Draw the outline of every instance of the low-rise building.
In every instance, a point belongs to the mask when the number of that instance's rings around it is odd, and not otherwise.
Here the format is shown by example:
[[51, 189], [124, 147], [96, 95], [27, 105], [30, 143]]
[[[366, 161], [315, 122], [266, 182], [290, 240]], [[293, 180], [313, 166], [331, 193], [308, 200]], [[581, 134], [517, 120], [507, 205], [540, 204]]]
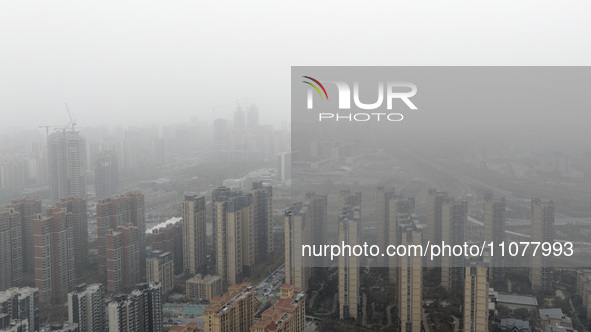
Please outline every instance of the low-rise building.
[[260, 319], [257, 319], [250, 329], [251, 332], [303, 332], [305, 329], [305, 303], [306, 295], [300, 289], [288, 284], [285, 284], [280, 287], [280, 299], [269, 309], [263, 312]]
[[549, 309], [539, 309], [539, 313], [542, 327], [543, 331], [550, 332], [577, 332], [573, 328], [571, 319], [563, 313], [560, 308], [551, 308]]
[[210, 275], [202, 276], [200, 273], [191, 278], [186, 281], [186, 298], [196, 301], [205, 300], [210, 300], [214, 297], [221, 295], [223, 291], [222, 289], [223, 281], [221, 276], [215, 275]]
[[496, 305], [501, 305], [506, 307], [510, 310], [513, 311], [517, 309], [527, 309], [531, 313], [535, 313], [538, 308], [538, 302], [535, 296], [529, 295], [521, 295], [505, 293], [498, 292], [491, 288], [489, 291], [489, 295], [490, 301]]
[[505, 319], [501, 319], [500, 328], [501, 331], [514, 332], [531, 332], [529, 321], [525, 321], [517, 319], [511, 318], [507, 318]]
[[255, 306], [255, 301], [253, 289], [249, 282], [230, 286], [227, 293], [220, 297], [215, 297], [210, 300], [211, 305], [205, 309], [205, 327], [204, 331], [209, 332], [223, 332], [246, 331], [252, 326], [254, 320]]

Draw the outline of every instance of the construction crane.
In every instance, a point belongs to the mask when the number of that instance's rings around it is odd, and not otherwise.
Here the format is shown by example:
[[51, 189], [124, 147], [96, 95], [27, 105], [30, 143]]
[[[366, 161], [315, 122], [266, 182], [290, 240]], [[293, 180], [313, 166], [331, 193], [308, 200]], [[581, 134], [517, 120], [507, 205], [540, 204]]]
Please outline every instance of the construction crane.
[[38, 126], [38, 128], [45, 128], [46, 132], [46, 139], [48, 143], [49, 129], [49, 128], [53, 128], [54, 131], [62, 131], [65, 135], [65, 133], [70, 126], [72, 126], [72, 131], [75, 131], [76, 125], [77, 125], [76, 120], [77, 119], [73, 118], [69, 109], [67, 102], [65, 104], [68, 114], [70, 121], [66, 126], [60, 125], [46, 125]]
[[53, 128], [55, 130], [59, 130], [57, 129], [62, 127], [61, 126], [53, 125], [41, 125], [43, 126], [38, 126], [38, 128], [45, 128], [46, 132], [46, 141], [48, 141], [49, 132], [49, 128]]
[[76, 124], [76, 120], [72, 118], [71, 113], [68, 106], [67, 101], [65, 104], [68, 114], [68, 115], [70, 119], [70, 123], [63, 129], [66, 130], [71, 124], [72, 126], [72, 131], [75, 131], [75, 127], [77, 123]]

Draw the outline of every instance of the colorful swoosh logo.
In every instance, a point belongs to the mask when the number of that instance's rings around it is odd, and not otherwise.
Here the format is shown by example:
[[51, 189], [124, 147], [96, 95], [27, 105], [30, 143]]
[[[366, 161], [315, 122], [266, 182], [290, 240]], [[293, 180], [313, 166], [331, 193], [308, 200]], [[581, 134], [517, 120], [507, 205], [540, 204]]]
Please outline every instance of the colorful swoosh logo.
[[[321, 98], [322, 100], [323, 98], [323, 96], [318, 87], [319, 86], [321, 88], [325, 95], [327, 100], [328, 100], [328, 96], [326, 91], [323, 85], [317, 80], [311, 77], [307, 76], [301, 76], [308, 79], [314, 82], [312, 83], [307, 81], [302, 81], [302, 82], [311, 86], [317, 91]], [[318, 86], [315, 85], [314, 83], [316, 83]]]

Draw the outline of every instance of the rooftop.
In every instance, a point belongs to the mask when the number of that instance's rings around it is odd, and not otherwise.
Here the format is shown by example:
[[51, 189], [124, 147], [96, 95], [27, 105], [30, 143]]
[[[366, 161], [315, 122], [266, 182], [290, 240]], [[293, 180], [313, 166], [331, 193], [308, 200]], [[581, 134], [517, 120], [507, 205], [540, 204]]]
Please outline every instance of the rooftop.
[[527, 295], [508, 294], [504, 293], [498, 293], [497, 299], [497, 303], [506, 303], [522, 305], [531, 306], [538, 306], [538, 304], [537, 300], [535, 296]]

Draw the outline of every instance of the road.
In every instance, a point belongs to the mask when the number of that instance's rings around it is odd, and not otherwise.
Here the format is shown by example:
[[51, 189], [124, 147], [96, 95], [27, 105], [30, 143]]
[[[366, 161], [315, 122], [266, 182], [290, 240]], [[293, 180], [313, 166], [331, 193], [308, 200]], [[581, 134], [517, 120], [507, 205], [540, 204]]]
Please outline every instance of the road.
[[268, 298], [268, 296], [272, 294], [274, 290], [278, 289], [284, 283], [285, 271], [285, 267], [286, 266], [282, 265], [271, 273], [272, 278], [266, 278], [260, 283], [255, 287], [255, 297], [260, 300]]

